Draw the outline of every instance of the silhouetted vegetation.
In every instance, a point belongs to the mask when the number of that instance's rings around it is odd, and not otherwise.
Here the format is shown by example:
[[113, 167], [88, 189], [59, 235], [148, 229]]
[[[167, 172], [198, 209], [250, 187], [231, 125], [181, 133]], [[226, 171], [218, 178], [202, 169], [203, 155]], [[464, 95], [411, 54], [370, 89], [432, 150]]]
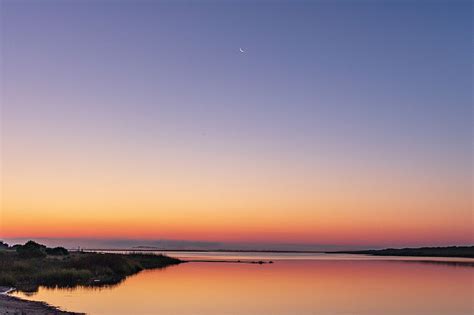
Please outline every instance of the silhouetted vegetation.
[[88, 286], [99, 286], [117, 284], [126, 277], [144, 269], [161, 268], [182, 262], [180, 260], [162, 255], [146, 254], [109, 254], [78, 252], [69, 252], [63, 247], [49, 248], [43, 245], [30, 241], [24, 245], [16, 246], [0, 251], [0, 286], [10, 286], [25, 291], [36, 291], [40, 285], [51, 287], [71, 287], [79, 285]]
[[357, 254], [361, 254], [381, 256], [405, 256], [428, 257], [453, 257], [474, 258], [474, 246], [452, 246], [448, 247], [433, 247], [411, 248], [407, 248], [397, 249], [391, 248], [379, 250], [368, 250], [350, 251], [328, 252], [331, 253], [340, 253]]
[[54, 248], [46, 248], [46, 253], [47, 255], [56, 256], [64, 256], [69, 255], [69, 251], [63, 247], [56, 247]]
[[42, 245], [39, 244], [33, 241], [29, 241], [23, 245], [17, 246], [16, 247], [16, 253], [17, 251], [19, 257], [24, 259], [33, 258], [41, 258], [46, 256], [46, 246]]
[[5, 250], [9, 248], [8, 244], [7, 244], [2, 241], [0, 241], [0, 250]]

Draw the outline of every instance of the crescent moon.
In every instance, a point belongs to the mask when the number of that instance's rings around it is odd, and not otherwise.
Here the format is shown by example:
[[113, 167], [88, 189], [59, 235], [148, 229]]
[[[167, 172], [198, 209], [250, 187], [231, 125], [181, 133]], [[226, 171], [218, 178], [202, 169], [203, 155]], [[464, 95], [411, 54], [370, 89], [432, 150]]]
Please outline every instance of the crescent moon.
[[246, 52], [241, 48], [239, 48], [239, 51], [242, 53]]

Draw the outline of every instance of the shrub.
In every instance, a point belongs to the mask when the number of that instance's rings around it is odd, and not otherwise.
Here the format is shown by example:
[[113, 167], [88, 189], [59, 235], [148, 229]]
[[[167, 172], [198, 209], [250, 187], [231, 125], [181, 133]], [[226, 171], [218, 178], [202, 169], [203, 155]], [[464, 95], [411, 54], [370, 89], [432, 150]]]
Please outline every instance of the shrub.
[[2, 241], [0, 241], [0, 250], [5, 250], [9, 248], [8, 244], [7, 244]]
[[28, 241], [25, 245], [21, 245], [15, 248], [20, 258], [28, 259], [31, 258], [41, 258], [46, 256], [46, 246], [42, 245], [39, 244], [33, 241]]
[[57, 247], [53, 248], [46, 248], [46, 253], [47, 255], [58, 256], [64, 256], [69, 255], [69, 254], [68, 250], [63, 247]]

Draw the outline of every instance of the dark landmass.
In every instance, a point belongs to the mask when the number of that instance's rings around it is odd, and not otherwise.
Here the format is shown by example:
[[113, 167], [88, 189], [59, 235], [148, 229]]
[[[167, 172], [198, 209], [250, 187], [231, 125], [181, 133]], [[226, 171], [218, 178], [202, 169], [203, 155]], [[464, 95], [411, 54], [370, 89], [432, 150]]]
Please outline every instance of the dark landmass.
[[328, 254], [359, 254], [379, 256], [402, 256], [425, 257], [443, 257], [474, 258], [474, 246], [452, 246], [448, 247], [433, 247], [411, 248], [405, 248], [397, 249], [391, 248], [379, 250], [369, 250], [347, 251], [325, 252]]
[[39, 286], [54, 287], [95, 286], [104, 286], [117, 284], [128, 276], [145, 269], [162, 268], [181, 263], [181, 260], [162, 255], [148, 254], [141, 253], [121, 254], [81, 252], [70, 252], [62, 248], [51, 249], [37, 243], [30, 241], [23, 245], [17, 245], [0, 250], [0, 286], [13, 287], [20, 291], [35, 292]]
[[318, 251], [314, 250], [273, 250], [251, 249], [248, 250], [246, 249], [241, 250], [237, 249], [166, 249], [150, 246], [137, 246], [130, 248], [92, 248], [82, 249], [85, 251], [90, 251], [94, 252], [99, 251], [122, 252], [146, 252], [150, 251], [169, 252], [220, 252], [251, 253], [309, 253], [307, 254], [316, 253], [326, 253], [325, 251], [319, 250]]

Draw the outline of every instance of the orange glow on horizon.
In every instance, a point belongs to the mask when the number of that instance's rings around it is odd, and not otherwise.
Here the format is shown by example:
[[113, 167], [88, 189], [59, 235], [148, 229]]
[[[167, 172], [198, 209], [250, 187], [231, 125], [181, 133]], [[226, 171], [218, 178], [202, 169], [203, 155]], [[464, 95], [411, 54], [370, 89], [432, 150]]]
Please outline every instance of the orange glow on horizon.
[[[356, 167], [352, 165], [337, 165], [330, 171], [315, 168], [311, 171], [295, 163], [280, 169], [263, 161], [241, 161], [233, 167], [191, 162], [180, 164], [172, 159], [167, 161], [169, 168], [156, 168], [154, 161], [144, 160], [133, 168], [117, 154], [108, 153], [94, 158], [97, 164], [89, 165], [85, 155], [62, 156], [62, 162], [48, 155], [36, 160], [33, 154], [23, 154], [21, 159], [12, 161], [2, 175], [2, 205], [0, 227], [0, 237], [9, 238], [33, 237], [72, 238], [166, 239], [232, 242], [257, 242], [348, 245], [437, 244], [468, 244], [473, 242], [472, 223], [472, 204], [470, 187], [457, 177], [441, 182], [421, 173], [405, 174], [399, 170], [383, 168]], [[63, 161], [74, 161], [74, 168]], [[54, 174], [49, 174], [49, 170], [55, 170]]]

